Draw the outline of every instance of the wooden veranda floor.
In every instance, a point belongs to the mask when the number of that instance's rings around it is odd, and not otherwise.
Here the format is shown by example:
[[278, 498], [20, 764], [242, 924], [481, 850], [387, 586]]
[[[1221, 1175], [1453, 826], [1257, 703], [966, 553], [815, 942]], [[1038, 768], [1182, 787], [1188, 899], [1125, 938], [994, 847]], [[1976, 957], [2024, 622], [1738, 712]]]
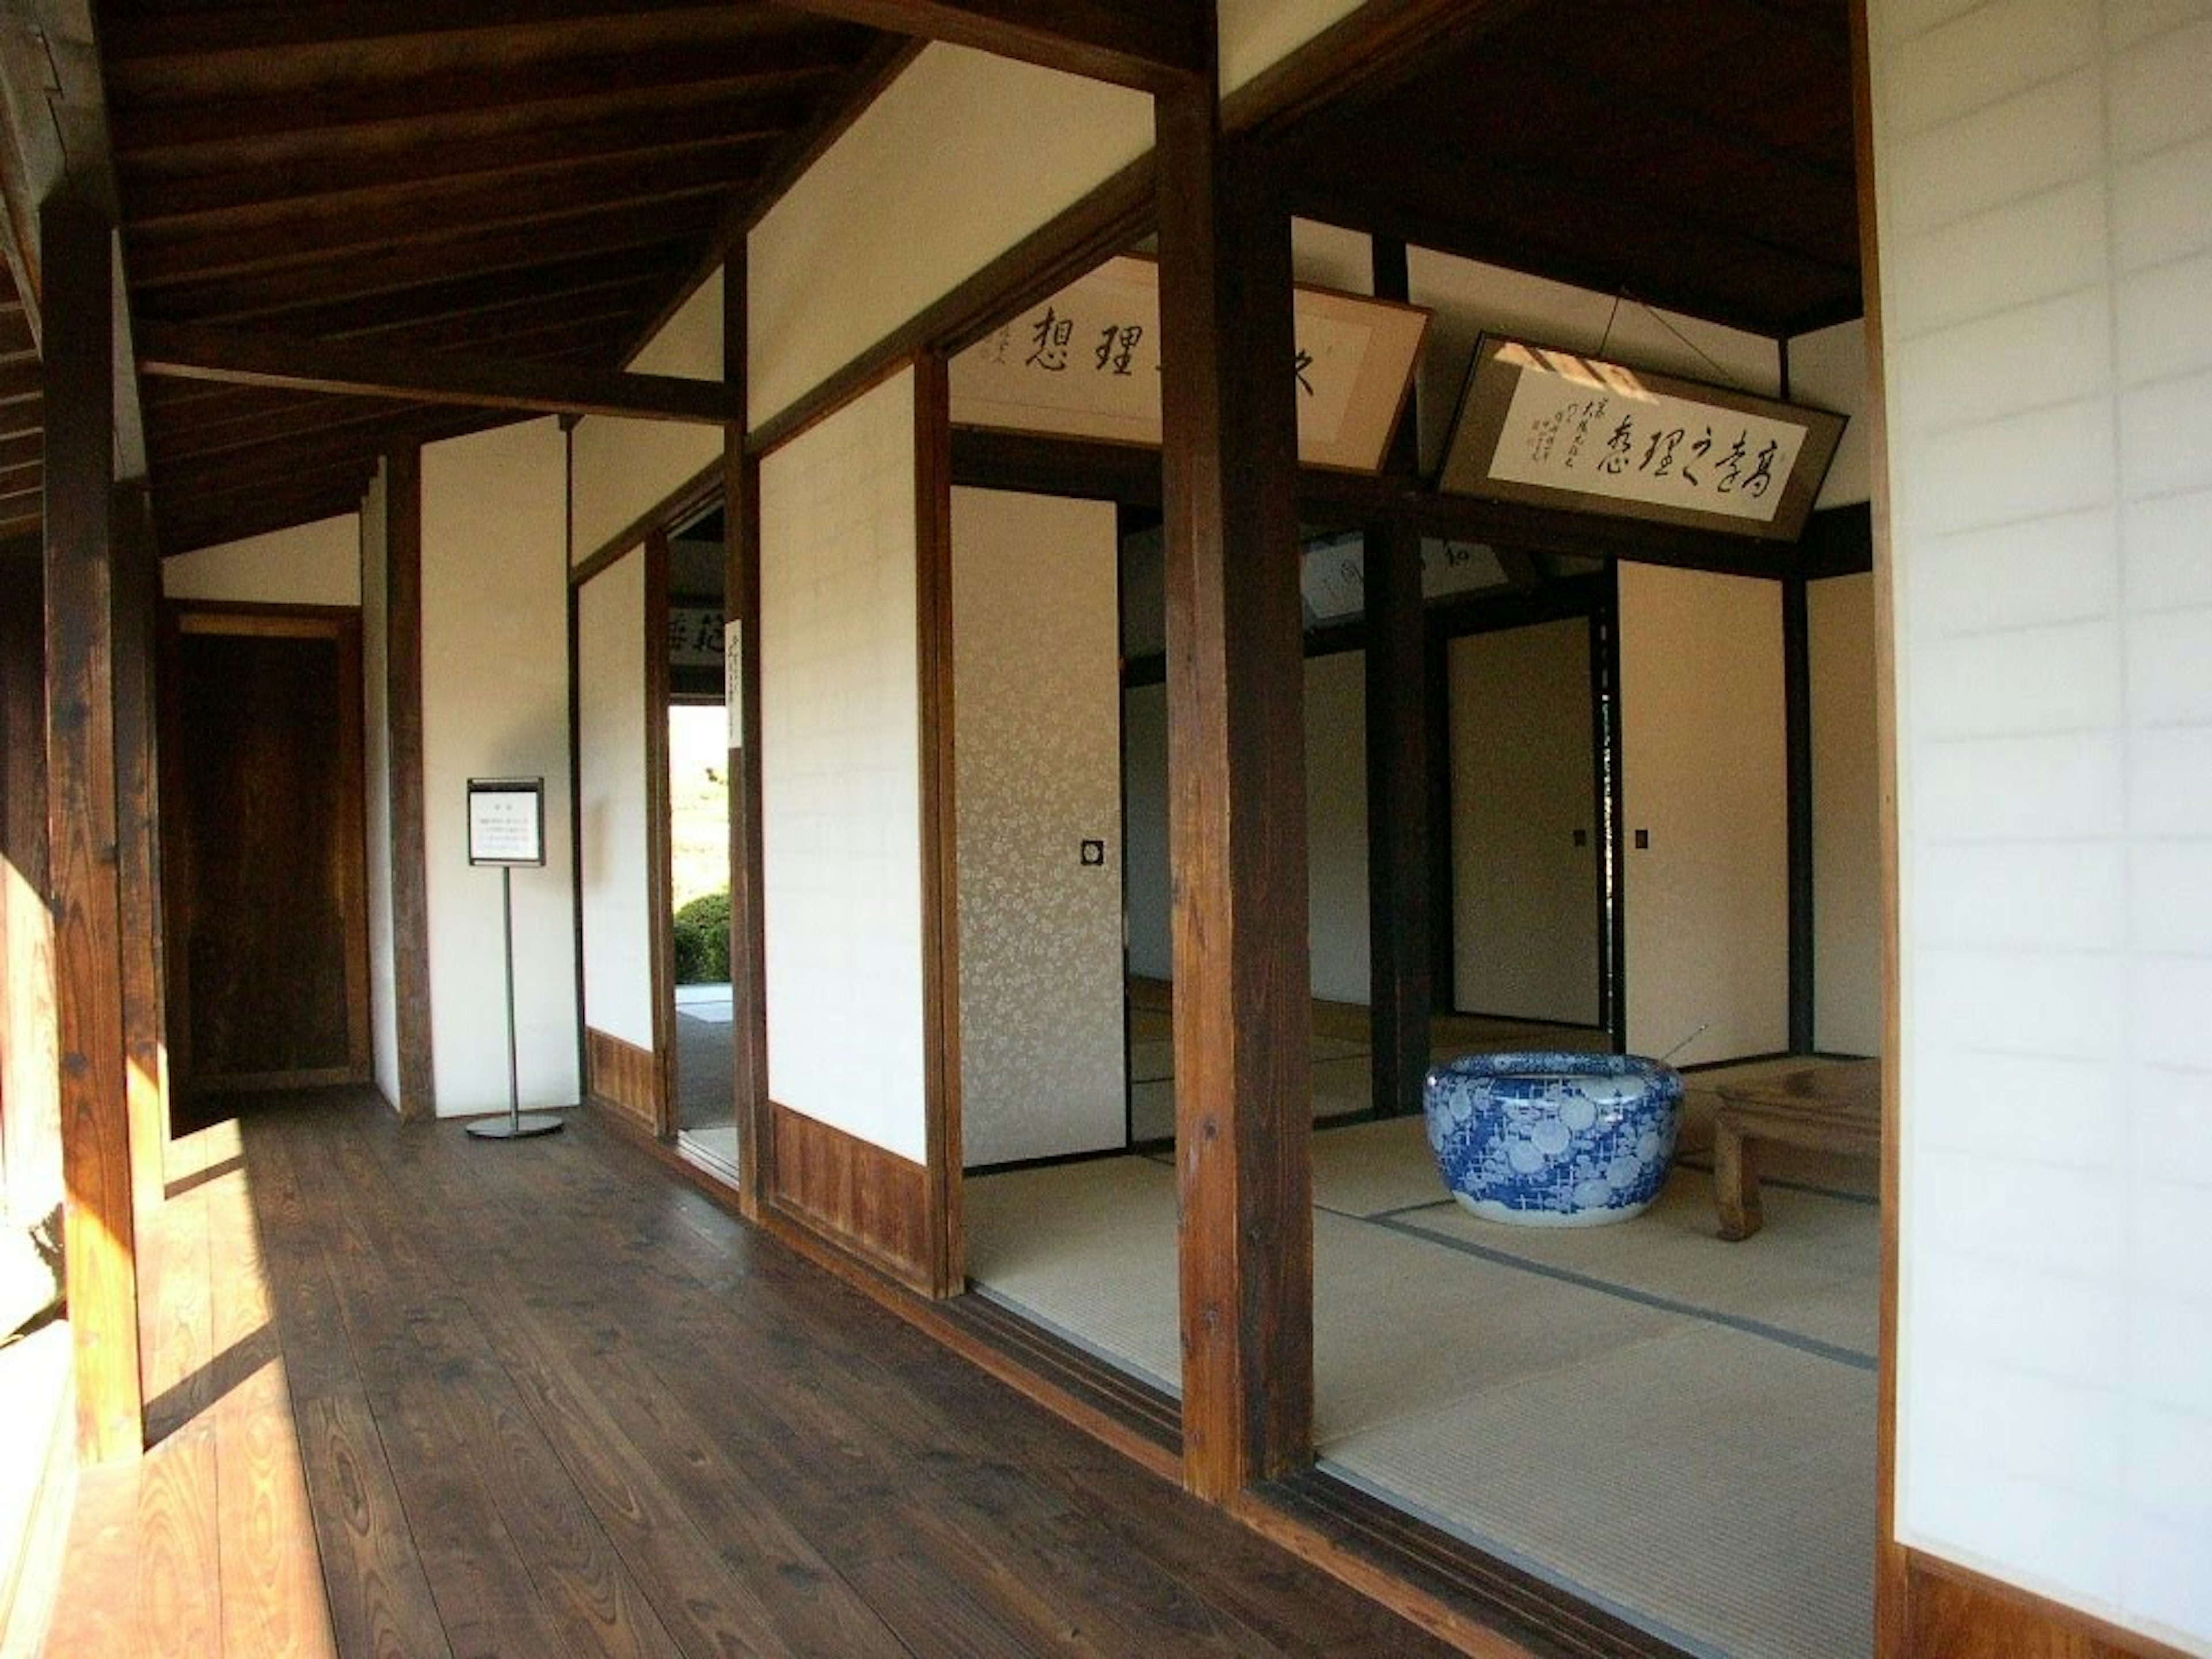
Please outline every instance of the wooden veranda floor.
[[143, 1250], [155, 1446], [140, 1465], [86, 1477], [47, 1653], [58, 1656], [496, 1655], [1423, 1655], [1446, 1651], [1413, 1628], [1074, 1431], [679, 1182], [650, 1157], [578, 1113], [565, 1134], [515, 1146], [469, 1140], [456, 1126], [401, 1127], [374, 1100], [357, 1094], [272, 1101], [173, 1146], [167, 1205]]

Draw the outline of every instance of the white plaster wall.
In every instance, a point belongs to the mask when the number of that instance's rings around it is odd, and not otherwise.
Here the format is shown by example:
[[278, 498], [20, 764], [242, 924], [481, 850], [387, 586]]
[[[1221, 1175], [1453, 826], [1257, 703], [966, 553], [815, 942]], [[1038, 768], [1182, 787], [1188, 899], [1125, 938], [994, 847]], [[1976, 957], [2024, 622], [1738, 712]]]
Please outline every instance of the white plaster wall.
[[649, 830], [645, 556], [641, 548], [594, 576], [577, 594], [577, 744], [580, 784], [577, 851], [583, 928], [584, 1009], [586, 1026], [649, 1051], [654, 1045], [650, 869], [653, 854]]
[[[1781, 598], [1778, 583], [1626, 562], [1620, 564], [1622, 764], [1627, 847], [1624, 852], [1628, 1042], [1632, 1052], [1663, 1054], [1702, 1025], [1708, 1029], [1674, 1054], [1678, 1065], [1785, 1051], [1788, 1046], [1787, 829]], [[1635, 847], [1637, 831], [1649, 830], [1649, 848]]]
[[[1114, 504], [956, 489], [951, 517], [959, 926], [963, 1160], [970, 1166], [1120, 1147], [1126, 1139], [1115, 509]], [[1084, 839], [1103, 842], [1103, 863], [1081, 864]]]
[[1899, 822], [1902, 1170], [1897, 1534], [1905, 1541], [2193, 1654], [2212, 1644], [2212, 1072], [2203, 1036], [2212, 978], [2212, 19], [2200, 4], [1871, 0], [1869, 4], [1894, 588]]
[[1217, 0], [1219, 83], [1224, 94], [1233, 92], [1360, 8], [1361, 0]]
[[1589, 623], [1571, 619], [1452, 640], [1449, 651], [1455, 1006], [1467, 1012], [1589, 1024], [1598, 1020], [1601, 963], [1597, 878], [1601, 827], [1596, 797]]
[[358, 514], [349, 514], [278, 532], [165, 558], [161, 564], [163, 595], [172, 599], [353, 607], [362, 604], [362, 529]]
[[760, 222], [749, 237], [750, 417], [757, 427], [794, 402], [1152, 147], [1152, 101], [1145, 94], [960, 47], [929, 46]]
[[1364, 652], [1352, 652], [1306, 659], [1304, 689], [1309, 850], [1309, 923], [1312, 995], [1323, 1000], [1366, 1005], [1371, 995], [1366, 780]]
[[1128, 972], [1136, 976], [1164, 981], [1172, 979], [1172, 879], [1169, 839], [1170, 825], [1166, 693], [1164, 684], [1130, 687], [1123, 697], [1124, 814], [1127, 854], [1125, 898]]
[[769, 1089], [777, 1103], [919, 1164], [927, 1152], [923, 988], [915, 383], [909, 370], [892, 378], [763, 459], [761, 468], [761, 685], [763, 890]]
[[1422, 468], [1432, 473], [1448, 441], [1479, 337], [1485, 331], [1504, 333], [1660, 373], [1772, 396], [1778, 391], [1780, 353], [1772, 339], [1568, 285], [1418, 247], [1408, 248], [1408, 287], [1413, 303], [1431, 307], [1435, 313], [1418, 374]]
[[1291, 222], [1294, 280], [1300, 283], [1352, 294], [1371, 295], [1373, 291], [1373, 259], [1370, 238], [1364, 233], [1295, 217]]
[[[579, 421], [571, 434], [574, 488], [571, 557], [580, 562], [602, 550], [624, 529], [720, 459], [723, 447], [722, 428], [698, 424], [592, 416]], [[676, 313], [629, 365], [636, 372], [712, 380], [722, 379], [723, 276], [718, 270]]]
[[1874, 578], [1863, 574], [1809, 584], [1814, 925], [1814, 1044], [1824, 1052], [1880, 1054], [1883, 1041], [1882, 921], [1885, 902], [1881, 860]]
[[422, 456], [425, 805], [434, 1085], [441, 1115], [504, 1109], [508, 1099], [500, 872], [467, 864], [466, 781], [474, 776], [544, 776], [548, 864], [513, 874], [516, 1025], [520, 1097], [525, 1107], [574, 1104], [579, 1095], [568, 697], [563, 436], [550, 417], [430, 445]]
[[1869, 405], [1869, 383], [1866, 324], [1862, 318], [1812, 334], [1793, 337], [1788, 343], [1790, 390], [1792, 400], [1844, 414], [1848, 419], [1815, 504], [1817, 509], [1862, 503], [1871, 498], [1870, 428], [1866, 415]]
[[387, 1101], [397, 1105], [400, 1091], [397, 1012], [396, 954], [392, 898], [387, 580], [388, 549], [387, 477], [381, 465], [365, 497], [359, 520], [359, 557], [364, 687], [365, 846], [373, 1072], [378, 1087]]

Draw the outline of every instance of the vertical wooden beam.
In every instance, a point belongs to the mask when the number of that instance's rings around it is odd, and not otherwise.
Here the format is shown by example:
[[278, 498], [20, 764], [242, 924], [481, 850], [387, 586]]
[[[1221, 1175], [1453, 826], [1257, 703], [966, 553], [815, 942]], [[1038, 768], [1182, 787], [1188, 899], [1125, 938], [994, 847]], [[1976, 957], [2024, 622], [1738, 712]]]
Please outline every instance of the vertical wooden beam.
[[1437, 690], [1429, 682], [1418, 530], [1401, 523], [1369, 529], [1365, 539], [1367, 643], [1366, 697], [1373, 1102], [1378, 1117], [1419, 1112], [1430, 1058], [1433, 993], [1429, 949], [1433, 900], [1430, 886], [1429, 699]]
[[1303, 720], [1303, 655], [1297, 538], [1290, 245], [1288, 217], [1255, 153], [1226, 154], [1211, 75], [1157, 98], [1171, 823], [1185, 1484], [1215, 1501], [1310, 1461], [1311, 1451], [1310, 991]]
[[926, 1155], [931, 1290], [937, 1296], [952, 1295], [964, 1285], [957, 860], [951, 518], [951, 422], [948, 359], [933, 350], [919, 356], [915, 368], [917, 586], [921, 738], [925, 1018], [928, 1044]]
[[[647, 872], [650, 954], [648, 968], [652, 1010], [653, 1123], [658, 1134], [672, 1137], [678, 1127], [672, 887], [672, 804], [671, 793], [669, 627], [672, 556], [668, 530], [662, 525], [647, 532], [644, 550], [644, 682], [639, 691], [645, 704], [646, 797], [648, 866]], [[568, 602], [573, 612], [579, 601], [573, 587]], [[572, 714], [571, 731], [580, 732], [580, 726]], [[571, 674], [572, 689], [580, 685], [580, 675]]]
[[163, 972], [164, 914], [160, 887], [155, 696], [159, 567], [149, 495], [142, 483], [118, 485], [112, 507], [113, 538], [115, 729], [118, 846], [119, 939], [123, 975], [126, 1076], [137, 1213], [143, 1222], [164, 1202], [168, 1112]]
[[422, 514], [420, 447], [406, 447], [388, 456], [386, 465], [386, 665], [392, 903], [400, 1115], [409, 1121], [427, 1121], [435, 1115], [428, 920], [422, 664]]
[[[766, 1049], [765, 944], [761, 896], [764, 878], [762, 854], [758, 462], [748, 456], [743, 422], [725, 428], [724, 461], [726, 617], [734, 624], [735, 661], [726, 662], [726, 685], [739, 706], [733, 713], [728, 769], [731, 916], [730, 956], [733, 1001], [733, 1107], [738, 1134], [740, 1208], [748, 1219], [758, 1220], [764, 1194], [774, 1189], [766, 1164], [772, 1152]], [[748, 375], [748, 282], [744, 239], [738, 237], [731, 246], [724, 268], [724, 377], [741, 408]]]
[[46, 592], [50, 839], [66, 1218], [66, 1286], [76, 1354], [77, 1441], [80, 1461], [96, 1464], [136, 1457], [143, 1447], [133, 1178], [125, 1051], [125, 1012], [119, 929], [112, 518], [115, 444], [111, 227], [98, 210], [66, 191], [41, 208], [46, 281]]
[[1793, 576], [1782, 582], [1785, 736], [1789, 1046], [1792, 1054], [1810, 1054], [1815, 1044], [1815, 967], [1812, 698], [1808, 582]]

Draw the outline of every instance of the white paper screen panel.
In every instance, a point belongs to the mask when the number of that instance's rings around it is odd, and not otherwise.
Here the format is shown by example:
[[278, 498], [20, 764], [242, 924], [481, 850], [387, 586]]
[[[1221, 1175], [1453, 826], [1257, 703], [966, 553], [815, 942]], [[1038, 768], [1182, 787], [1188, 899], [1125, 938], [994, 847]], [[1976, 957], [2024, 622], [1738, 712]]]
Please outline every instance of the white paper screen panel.
[[644, 551], [640, 548], [593, 577], [577, 594], [580, 810], [579, 859], [586, 1026], [640, 1048], [653, 1047], [651, 955], [654, 945], [650, 908], [647, 705]]
[[[954, 647], [958, 860], [963, 1158], [969, 1166], [1119, 1147], [1126, 1134], [1116, 535], [1113, 504], [959, 489], [952, 494]], [[1097, 842], [1098, 863], [1084, 862], [1085, 842]]]
[[761, 687], [763, 890], [769, 1091], [777, 1103], [919, 1164], [927, 1154], [923, 977], [915, 382], [905, 370], [764, 458], [761, 468]]
[[[1674, 1050], [1678, 1064], [1778, 1053], [1788, 1047], [1788, 892], [1785, 749], [1779, 584], [1624, 562], [1620, 567], [1622, 767], [1627, 846], [1624, 852], [1628, 1047], [1650, 1055]], [[1649, 846], [1636, 846], [1637, 832], [1648, 830]]]
[[1877, 0], [1869, 4], [1897, 650], [1902, 1003], [1898, 1534], [1905, 1542], [2193, 1653], [2212, 1653], [2212, 1079], [2203, 1035], [2212, 984], [2212, 21], [2201, 8], [2014, 0], [1962, 9]]

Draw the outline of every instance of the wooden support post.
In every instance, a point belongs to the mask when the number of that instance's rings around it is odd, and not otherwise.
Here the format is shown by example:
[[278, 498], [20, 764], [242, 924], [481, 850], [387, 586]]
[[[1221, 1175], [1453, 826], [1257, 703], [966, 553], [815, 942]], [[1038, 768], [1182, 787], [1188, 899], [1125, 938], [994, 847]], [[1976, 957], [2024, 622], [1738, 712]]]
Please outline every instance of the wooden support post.
[[75, 1347], [79, 1459], [91, 1464], [135, 1458], [143, 1449], [143, 1409], [131, 1144], [125, 1074], [124, 977], [119, 934], [112, 514], [115, 450], [112, 228], [95, 207], [66, 191], [42, 207], [46, 434], [45, 487], [50, 845], [66, 1218], [66, 1290]]
[[123, 980], [126, 1077], [137, 1215], [146, 1221], [165, 1200], [165, 1163], [169, 1127], [165, 1017], [163, 910], [159, 879], [155, 692], [156, 627], [161, 577], [149, 495], [142, 483], [118, 485], [112, 502], [115, 715], [120, 950]]
[[[732, 712], [729, 778], [731, 933], [734, 1055], [733, 1088], [741, 1212], [750, 1220], [759, 1219], [764, 1194], [773, 1189], [765, 1164], [771, 1150], [766, 1048], [765, 944], [761, 900], [763, 880], [760, 741], [758, 462], [747, 453], [745, 425], [740, 422], [726, 428], [724, 453], [726, 613], [736, 629], [730, 641], [738, 659], [726, 665], [726, 684], [741, 706]], [[747, 268], [744, 238], [734, 240], [724, 267], [724, 379], [732, 386], [732, 401], [742, 408], [748, 368]]]
[[429, 960], [422, 635], [422, 609], [421, 451], [410, 446], [392, 453], [386, 460], [386, 675], [391, 867], [399, 1114], [408, 1121], [428, 1121], [436, 1115]]
[[1373, 1104], [1378, 1117], [1419, 1112], [1430, 1058], [1431, 1012], [1428, 703], [1431, 692], [1421, 591], [1420, 546], [1418, 532], [1402, 524], [1370, 530], [1365, 539], [1367, 623], [1366, 691]]
[[1310, 988], [1303, 699], [1289, 222], [1253, 155], [1225, 155], [1211, 75], [1157, 99], [1172, 866], [1185, 1484], [1217, 1502], [1310, 1460], [1312, 1413]]

